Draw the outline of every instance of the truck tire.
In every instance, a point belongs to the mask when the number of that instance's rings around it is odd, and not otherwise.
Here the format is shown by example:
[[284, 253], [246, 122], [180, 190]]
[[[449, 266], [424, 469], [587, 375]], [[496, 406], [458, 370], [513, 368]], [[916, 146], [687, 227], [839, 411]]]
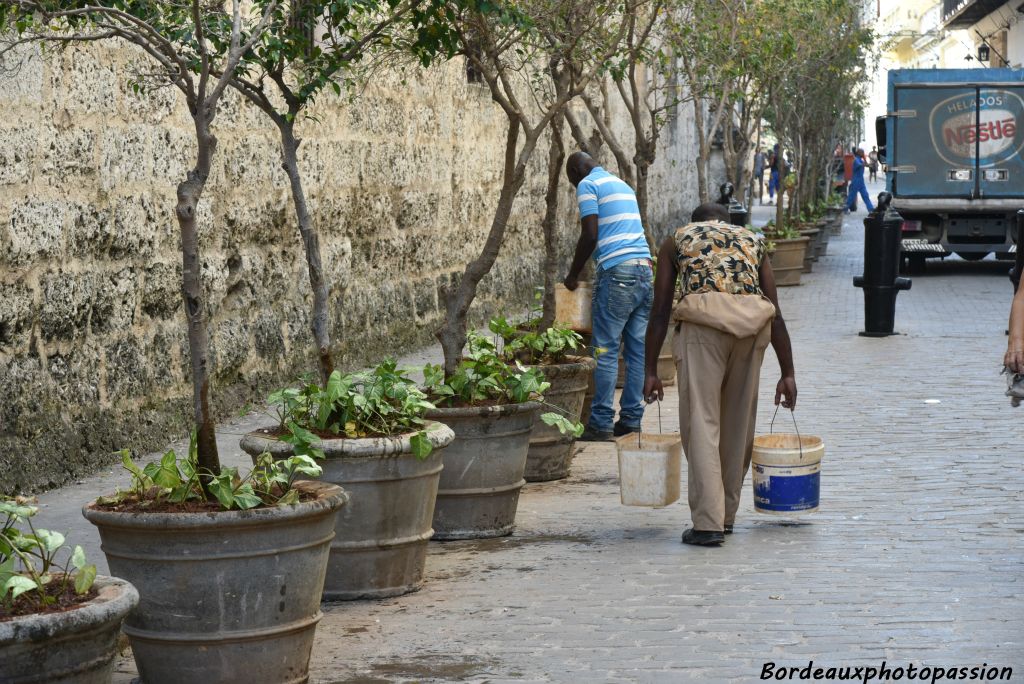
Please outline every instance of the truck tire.
[[960, 252], [956, 252], [956, 254], [966, 261], [979, 261], [983, 259], [988, 256], [988, 253], [978, 253], [970, 252], [964, 253]]
[[919, 254], [903, 254], [900, 263], [900, 272], [905, 275], [921, 275], [925, 273], [926, 269], [926, 256]]

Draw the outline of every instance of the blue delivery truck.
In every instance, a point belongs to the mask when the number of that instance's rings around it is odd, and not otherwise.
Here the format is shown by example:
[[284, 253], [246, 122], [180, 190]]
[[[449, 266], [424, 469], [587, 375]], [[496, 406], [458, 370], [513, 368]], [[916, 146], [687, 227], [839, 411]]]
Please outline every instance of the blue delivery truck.
[[1004, 69], [905, 69], [889, 71], [887, 115], [876, 120], [876, 134], [880, 157], [886, 165], [886, 188], [893, 196], [892, 206], [902, 217], [902, 256], [914, 267], [923, 267], [925, 259], [955, 253], [968, 260], [978, 260], [994, 252], [999, 258], [1012, 258], [1015, 251], [1015, 213], [1024, 206], [1024, 70]]

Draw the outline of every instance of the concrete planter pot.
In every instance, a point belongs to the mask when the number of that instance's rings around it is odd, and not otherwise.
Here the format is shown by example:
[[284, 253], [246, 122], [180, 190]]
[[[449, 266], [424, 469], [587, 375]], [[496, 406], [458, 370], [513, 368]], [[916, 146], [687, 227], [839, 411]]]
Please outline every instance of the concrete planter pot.
[[455, 439], [443, 454], [444, 465], [433, 521], [435, 539], [444, 540], [485, 538], [509, 535], [513, 532], [520, 489], [525, 483], [524, 477], [532, 427], [541, 407], [537, 401], [497, 406], [435, 409], [428, 412], [428, 417], [445, 423], [455, 432]]
[[775, 250], [771, 255], [771, 262], [777, 286], [783, 287], [799, 285], [803, 269], [805, 253], [810, 240], [807, 236], [793, 239], [771, 239], [775, 246]]
[[828, 207], [826, 211], [826, 217], [829, 223], [830, 229], [830, 233], [833, 235], [840, 235], [843, 227], [843, 220], [844, 208], [840, 206], [836, 207]]
[[[545, 410], [560, 412], [570, 420], [579, 421], [584, 399], [597, 361], [591, 357], [575, 356], [568, 363], [538, 366], [551, 386], [544, 394]], [[566, 478], [569, 473], [575, 436], [562, 434], [557, 428], [536, 420], [530, 435], [525, 474], [525, 481], [530, 482], [551, 481]]]
[[129, 638], [140, 675], [145, 684], [175, 684], [206, 681], [246, 684], [257, 680], [290, 683], [306, 682], [315, 628], [322, 616], [318, 608], [336, 511], [344, 505], [347, 497], [340, 488], [321, 482], [300, 482], [295, 486], [317, 498], [291, 506], [210, 513], [130, 513], [101, 510], [93, 502], [84, 507], [83, 515], [99, 529], [103, 549], [112, 572], [136, 585], [140, 598], [139, 607], [125, 621], [124, 630]]
[[[318, 445], [324, 453], [322, 481], [342, 486], [349, 496], [349, 504], [339, 511], [334, 522], [335, 536], [330, 546], [330, 557], [323, 586], [323, 600], [331, 601], [383, 598], [401, 595], [420, 589], [426, 562], [427, 544], [433, 533], [431, 525], [442, 466], [441, 451], [455, 438], [450, 428], [433, 422], [425, 430], [434, 450], [428, 458], [421, 460], [412, 454], [411, 433], [387, 438], [325, 439]], [[255, 458], [265, 451], [280, 459], [291, 455], [291, 445], [261, 432], [252, 432], [241, 439], [241, 448]]]
[[827, 219], [822, 218], [816, 221], [815, 226], [819, 231], [819, 238], [817, 246], [816, 260], [827, 255], [828, 245], [831, 237], [830, 224]]
[[65, 612], [37, 614], [18, 617], [0, 623], [0, 680], [22, 684], [109, 684], [112, 678], [118, 637], [123, 619], [139, 603], [139, 594], [129, 582], [117, 578], [100, 576], [93, 584], [98, 593], [97, 597]]
[[821, 231], [815, 228], [803, 228], [799, 230], [802, 237], [807, 237], [809, 241], [806, 247], [803, 260], [803, 273], [812, 273], [813, 263], [816, 259], [815, 254], [816, 254], [819, 237]]

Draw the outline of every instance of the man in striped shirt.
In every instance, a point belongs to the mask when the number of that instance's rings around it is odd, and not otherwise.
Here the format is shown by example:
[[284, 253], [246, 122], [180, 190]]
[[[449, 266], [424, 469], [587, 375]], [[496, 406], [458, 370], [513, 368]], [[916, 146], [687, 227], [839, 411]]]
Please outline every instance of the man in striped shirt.
[[[581, 220], [581, 232], [572, 264], [563, 284], [570, 290], [577, 289], [579, 276], [589, 258], [593, 255], [596, 275], [593, 291], [592, 313], [593, 325], [592, 345], [607, 351], [598, 355], [595, 373], [595, 388], [589, 420], [581, 441], [605, 441], [617, 436], [639, 431], [643, 414], [644, 342], [653, 296], [653, 273], [651, 255], [645, 236], [634, 191], [629, 185], [603, 169], [587, 153], [577, 152], [569, 156], [566, 167], [567, 177], [576, 188]], [[623, 346], [626, 369], [624, 386], [619, 404], [619, 421], [615, 422], [614, 395], [618, 366], [618, 351]]]

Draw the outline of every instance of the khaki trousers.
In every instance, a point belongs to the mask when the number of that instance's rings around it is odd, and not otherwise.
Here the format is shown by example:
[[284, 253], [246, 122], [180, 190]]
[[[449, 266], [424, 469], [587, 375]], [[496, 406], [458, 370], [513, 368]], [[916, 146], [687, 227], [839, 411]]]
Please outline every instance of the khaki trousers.
[[693, 527], [700, 531], [722, 531], [724, 526], [733, 524], [739, 504], [744, 479], [751, 463], [761, 364], [772, 333], [770, 322], [755, 336], [740, 338], [707, 326], [682, 321], [674, 340], [674, 355], [676, 363], [681, 438], [688, 465], [688, 497]]

